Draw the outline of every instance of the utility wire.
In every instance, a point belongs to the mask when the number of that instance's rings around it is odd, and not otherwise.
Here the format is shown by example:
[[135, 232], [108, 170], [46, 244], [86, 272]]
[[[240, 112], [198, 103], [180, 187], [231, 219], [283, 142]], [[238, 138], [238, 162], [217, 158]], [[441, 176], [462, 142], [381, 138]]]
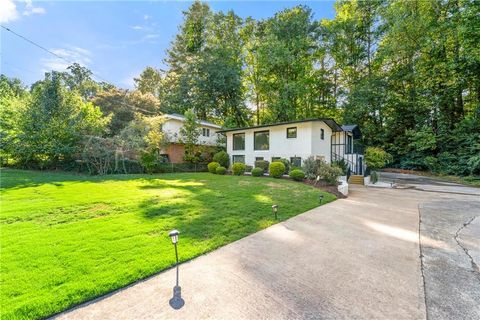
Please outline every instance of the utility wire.
[[[3, 25], [0, 25], [0, 27], [20, 38], [48, 53], [53, 55], [58, 58], [70, 64], [74, 64], [76, 62], [73, 62], [59, 55], [54, 52], [35, 42], [22, 35], [19, 34], [7, 27]], [[155, 114], [157, 113], [147, 110], [131, 105], [121, 102], [120, 104], [124, 106], [126, 106], [138, 111], [142, 111], [142, 112], [151, 114]], [[107, 83], [111, 83], [111, 82], [107, 80], [92, 72], [92, 76], [93, 75], [97, 78]]]

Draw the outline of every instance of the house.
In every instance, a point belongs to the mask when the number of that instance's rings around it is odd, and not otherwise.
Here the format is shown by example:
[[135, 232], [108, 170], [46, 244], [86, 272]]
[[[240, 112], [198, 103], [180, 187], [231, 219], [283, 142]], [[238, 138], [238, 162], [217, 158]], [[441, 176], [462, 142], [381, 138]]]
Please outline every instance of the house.
[[[181, 140], [180, 128], [181, 129], [185, 121], [185, 117], [179, 114], [164, 114], [165, 121], [162, 125], [162, 131], [167, 134], [170, 143], [163, 152], [166, 157], [168, 157], [168, 161], [174, 163], [181, 163], [185, 161], [183, 159], [185, 150], [184, 145]], [[218, 136], [216, 132], [221, 129], [221, 126], [215, 124], [204, 120], [198, 120], [198, 123], [200, 131], [200, 135], [198, 139], [198, 145], [212, 146], [212, 147], [216, 146]]]
[[319, 118], [248, 127], [222, 130], [216, 132], [226, 134], [227, 151], [231, 158], [231, 163], [240, 162], [253, 166], [256, 160], [266, 160], [270, 162], [280, 158], [286, 158], [295, 166], [300, 167], [305, 159], [313, 155], [316, 159], [321, 159], [329, 163], [343, 159], [348, 165], [352, 174], [363, 174], [364, 166], [363, 156], [354, 142], [362, 136], [358, 125], [351, 125], [341, 126], [332, 119], [326, 118]]

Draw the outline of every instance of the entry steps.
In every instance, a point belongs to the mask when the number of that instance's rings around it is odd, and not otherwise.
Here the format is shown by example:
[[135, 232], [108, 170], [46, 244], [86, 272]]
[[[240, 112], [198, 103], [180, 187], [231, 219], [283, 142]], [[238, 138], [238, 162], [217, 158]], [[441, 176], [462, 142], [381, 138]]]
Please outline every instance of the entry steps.
[[364, 179], [363, 175], [351, 175], [348, 181], [349, 184], [355, 184], [364, 185]]

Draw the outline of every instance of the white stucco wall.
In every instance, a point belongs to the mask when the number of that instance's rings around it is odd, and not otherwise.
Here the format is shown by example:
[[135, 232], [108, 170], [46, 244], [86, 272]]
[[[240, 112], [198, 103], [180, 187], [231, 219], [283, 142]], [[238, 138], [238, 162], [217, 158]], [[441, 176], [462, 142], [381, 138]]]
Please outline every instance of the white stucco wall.
[[[180, 129], [183, 125], [183, 121], [175, 119], [166, 119], [162, 126], [162, 131], [168, 134], [171, 142], [179, 142], [180, 134]], [[210, 136], [206, 137], [201, 134], [198, 139], [200, 144], [211, 145], [215, 145], [217, 141], [217, 135], [216, 131], [220, 130], [219, 128], [203, 124], [199, 124], [200, 131], [203, 128], [210, 128]]]
[[[230, 131], [226, 133], [227, 137], [227, 151], [232, 159], [232, 155], [245, 155], [245, 164], [254, 166], [255, 157], [261, 157], [270, 162], [272, 157], [278, 157], [290, 159], [292, 157], [301, 157], [302, 161], [310, 156], [323, 156], [327, 162], [330, 162], [330, 138], [333, 131], [323, 122], [315, 121], [297, 123], [242, 130]], [[267, 129], [270, 133], [269, 150], [254, 150], [254, 132], [259, 131], [266, 131]], [[245, 150], [233, 150], [233, 134], [238, 133], [245, 133]], [[287, 138], [286, 128], [297, 127], [297, 138]], [[325, 129], [325, 140], [320, 140], [320, 128]]]

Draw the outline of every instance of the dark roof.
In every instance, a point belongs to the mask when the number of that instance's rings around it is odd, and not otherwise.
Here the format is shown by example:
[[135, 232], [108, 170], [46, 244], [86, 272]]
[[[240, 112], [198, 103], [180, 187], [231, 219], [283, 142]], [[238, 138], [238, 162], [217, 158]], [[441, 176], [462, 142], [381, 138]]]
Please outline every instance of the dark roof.
[[342, 131], [351, 132], [352, 132], [355, 139], [357, 139], [361, 138], [361, 132], [359, 126], [355, 124], [350, 124], [348, 125], [343, 125], [340, 127], [344, 130]]
[[335, 132], [343, 131], [341, 127], [333, 119], [329, 118], [315, 118], [313, 119], [308, 119], [286, 122], [284, 122], [269, 124], [254, 126], [237, 128], [227, 129], [217, 131], [217, 133], [221, 133], [233, 131], [237, 131], [251, 129], [263, 128], [268, 127], [284, 125], [299, 123], [308, 122], [318, 121], [322, 121], [324, 122]]

